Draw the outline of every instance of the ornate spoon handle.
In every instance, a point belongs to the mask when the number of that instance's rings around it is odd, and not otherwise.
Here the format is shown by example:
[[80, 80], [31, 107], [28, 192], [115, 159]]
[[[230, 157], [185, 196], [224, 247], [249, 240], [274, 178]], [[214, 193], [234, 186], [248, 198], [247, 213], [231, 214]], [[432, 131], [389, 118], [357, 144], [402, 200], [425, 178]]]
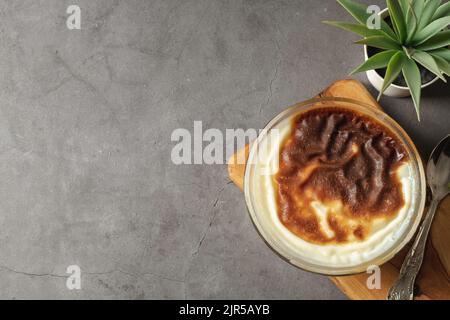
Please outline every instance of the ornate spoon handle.
[[433, 199], [427, 214], [419, 230], [413, 245], [407, 255], [400, 271], [400, 277], [389, 291], [388, 300], [414, 300], [414, 283], [417, 275], [421, 267], [423, 260], [427, 239], [435, 213], [439, 203], [439, 200]]

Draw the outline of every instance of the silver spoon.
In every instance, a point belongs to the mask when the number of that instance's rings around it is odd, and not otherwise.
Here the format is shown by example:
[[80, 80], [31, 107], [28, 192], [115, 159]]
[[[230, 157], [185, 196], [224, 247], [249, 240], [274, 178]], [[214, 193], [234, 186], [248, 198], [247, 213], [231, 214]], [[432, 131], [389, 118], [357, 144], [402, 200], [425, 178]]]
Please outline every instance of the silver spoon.
[[427, 176], [428, 184], [432, 192], [432, 200], [426, 216], [419, 230], [413, 245], [410, 250], [402, 266], [399, 279], [390, 290], [388, 296], [388, 300], [414, 300], [414, 283], [423, 261], [424, 253], [428, 236], [436, 210], [439, 204], [450, 192], [450, 135], [449, 135], [441, 141], [433, 151], [430, 157], [427, 167]]

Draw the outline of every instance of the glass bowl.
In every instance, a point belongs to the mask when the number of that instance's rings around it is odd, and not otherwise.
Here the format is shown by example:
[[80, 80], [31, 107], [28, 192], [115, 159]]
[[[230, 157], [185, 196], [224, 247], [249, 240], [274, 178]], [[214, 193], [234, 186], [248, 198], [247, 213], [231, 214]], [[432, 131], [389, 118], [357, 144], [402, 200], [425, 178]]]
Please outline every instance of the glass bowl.
[[[404, 130], [391, 118], [381, 110], [377, 109], [370, 105], [346, 98], [317, 98], [300, 103], [288, 108], [271, 120], [258, 137], [256, 141], [252, 144], [246, 166], [244, 182], [244, 189], [247, 208], [255, 227], [268, 246], [283, 258], [295, 266], [308, 271], [320, 274], [337, 276], [355, 274], [367, 271], [370, 266], [379, 266], [388, 261], [404, 247], [412, 238], [421, 220], [424, 208], [426, 196], [426, 185], [425, 174], [421, 158], [415, 146]], [[389, 129], [399, 140], [403, 145], [409, 157], [410, 170], [409, 175], [412, 179], [412, 183], [408, 219], [404, 220], [401, 233], [391, 242], [389, 247], [384, 249], [380, 254], [366, 261], [362, 261], [353, 265], [329, 265], [318, 263], [309, 257], [303, 252], [285, 240], [279, 228], [275, 226], [273, 216], [269, 218], [267, 213], [268, 209], [263, 208], [261, 202], [261, 196], [265, 191], [259, 187], [259, 183], [255, 175], [261, 173], [257, 165], [258, 161], [258, 150], [262, 149], [264, 145], [274, 145], [269, 139], [275, 128], [281, 128], [281, 124], [291, 120], [301, 113], [318, 108], [327, 108], [330, 107], [337, 107], [350, 110], [369, 117]], [[266, 194], [263, 197], [269, 197], [274, 195]]]

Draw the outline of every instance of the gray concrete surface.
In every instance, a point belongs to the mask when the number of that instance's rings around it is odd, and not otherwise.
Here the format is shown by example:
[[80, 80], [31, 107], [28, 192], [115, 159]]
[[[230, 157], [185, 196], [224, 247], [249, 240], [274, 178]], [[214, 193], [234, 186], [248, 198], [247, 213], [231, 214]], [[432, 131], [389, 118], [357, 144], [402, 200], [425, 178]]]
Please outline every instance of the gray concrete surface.
[[[345, 299], [327, 278], [298, 270], [280, 259], [267, 248], [252, 226], [241, 193], [229, 182], [225, 166], [174, 166], [170, 160], [172, 131], [177, 128], [192, 129], [194, 120], [202, 120], [205, 128], [259, 128], [286, 106], [309, 98], [335, 80], [345, 77], [362, 59], [362, 48], [350, 44], [356, 37], [320, 24], [322, 19], [347, 19], [346, 13], [330, 0], [275, 1], [159, 0], [138, 1], [86, 0], [0, 0], [0, 298], [11, 299], [38, 298], [114, 298], [137, 299], [167, 298], [280, 299]], [[418, 124], [410, 101], [384, 98], [382, 102], [388, 112], [405, 127], [425, 156], [440, 138], [447, 134], [450, 113], [448, 86], [439, 84], [424, 93], [422, 123]], [[69, 4], [79, 4], [82, 11], [82, 30], [67, 30], [65, 10]], [[66, 289], [66, 267], [73, 264], [80, 265], [82, 272], [82, 290]]]

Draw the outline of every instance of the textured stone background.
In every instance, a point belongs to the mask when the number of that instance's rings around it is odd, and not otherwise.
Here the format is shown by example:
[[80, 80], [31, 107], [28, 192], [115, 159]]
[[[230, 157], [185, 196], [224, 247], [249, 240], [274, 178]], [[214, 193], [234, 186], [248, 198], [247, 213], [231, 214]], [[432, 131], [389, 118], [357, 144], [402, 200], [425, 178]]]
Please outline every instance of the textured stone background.
[[[242, 195], [228, 180], [225, 166], [174, 166], [170, 160], [172, 130], [179, 128], [192, 129], [194, 120], [202, 120], [205, 128], [259, 128], [284, 107], [311, 97], [335, 80], [345, 77], [362, 59], [362, 48], [350, 44], [356, 37], [320, 24], [322, 19], [347, 19], [346, 13], [331, 0], [252, 1], [186, 0], [173, 1], [59, 0], [0, 0], [0, 216], [0, 298], [249, 298], [340, 299], [345, 297], [326, 278], [300, 271], [280, 259], [267, 248], [255, 231], [247, 215]], [[410, 101], [384, 98], [383, 103], [387, 111], [406, 128], [426, 156], [437, 141], [447, 133], [450, 112], [448, 87], [439, 84], [424, 93], [423, 122], [418, 124]], [[83, 271], [81, 291], [68, 291], [65, 286], [66, 266], [77, 263]], [[69, 31], [65, 25], [68, 4], [79, 4], [82, 10], [82, 31]]]

